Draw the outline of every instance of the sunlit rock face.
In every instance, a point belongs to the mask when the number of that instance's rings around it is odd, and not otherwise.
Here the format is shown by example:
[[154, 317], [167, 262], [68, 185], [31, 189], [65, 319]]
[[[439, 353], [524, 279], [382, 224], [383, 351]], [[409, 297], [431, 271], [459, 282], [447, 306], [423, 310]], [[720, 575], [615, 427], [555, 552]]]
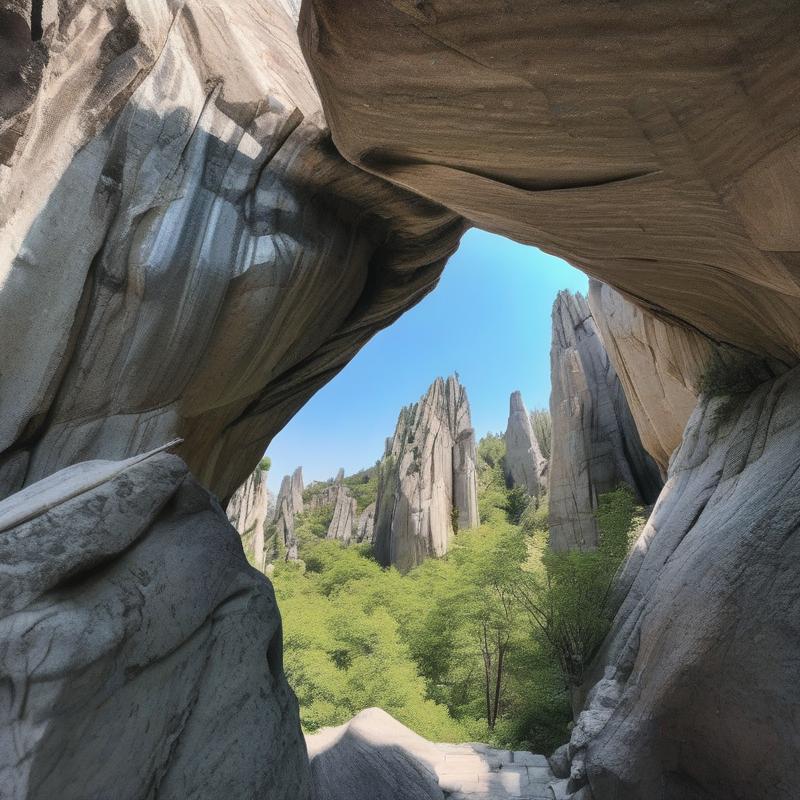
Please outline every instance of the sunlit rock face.
[[350, 543], [353, 538], [357, 517], [357, 502], [348, 489], [343, 483], [344, 473], [342, 468], [334, 481], [332, 496], [333, 514], [325, 538], [337, 540], [346, 545]]
[[375, 515], [375, 554], [381, 564], [396, 566], [404, 572], [429, 557], [444, 555], [454, 531], [454, 520], [461, 529], [478, 525], [476, 446], [466, 391], [454, 375], [446, 379], [437, 378], [420, 401], [401, 410], [394, 435], [388, 443], [382, 464]]
[[599, 496], [616, 488], [621, 483], [633, 489], [639, 501], [646, 504], [654, 502], [663, 484], [657, 466], [643, 448], [621, 384], [606, 352], [586, 300], [582, 295], [561, 291], [553, 305], [553, 336], [551, 348], [551, 386], [552, 451], [549, 469], [550, 542], [555, 549], [593, 549], [599, 540], [596, 514]]
[[0, 740], [0, 795], [17, 800], [108, 798], [210, 798], [311, 800], [309, 772], [296, 701], [283, 675], [280, 617], [269, 581], [246, 563], [238, 535], [213, 497], [190, 476], [184, 463], [174, 455], [157, 454], [121, 462], [95, 461], [73, 466], [29, 487], [0, 504]]
[[374, 539], [374, 523], [376, 507], [376, 503], [370, 503], [359, 516], [357, 526], [356, 539], [358, 543], [373, 543]]
[[307, 0], [301, 12], [301, 39], [338, 148], [353, 163], [458, 211], [476, 225], [542, 247], [629, 294], [660, 315], [685, 322], [713, 338], [795, 364], [800, 351], [800, 170], [800, 105], [793, 100], [800, 69], [796, 32], [800, 27], [800, 5], [794, 0], [740, 3], [716, 0], [697, 4], [648, 0], [632, 7], [585, 0], [521, 2], [502, 0], [433, 0], [429, 2]]
[[258, 569], [263, 570], [265, 563], [265, 529], [271, 509], [271, 498], [267, 484], [268, 472], [257, 467], [234, 494], [226, 508], [228, 519], [240, 535], [245, 552]]
[[229, 498], [258, 462], [268, 441], [315, 390], [332, 377], [373, 334], [432, 289], [463, 228], [457, 216], [348, 165], [333, 146], [297, 42], [296, 3], [285, 0], [204, 0], [182, 3], [83, 0], [61, 4], [4, 0], [0, 2], [0, 379], [0, 497], [84, 458], [122, 458], [181, 435], [180, 453], [198, 477], [222, 499]]
[[507, 481], [510, 486], [523, 488], [531, 497], [538, 499], [546, 490], [547, 486], [546, 482], [547, 464], [533, 430], [529, 413], [519, 391], [515, 391], [510, 396], [508, 421], [504, 439], [506, 447], [504, 466]]
[[687, 327], [668, 323], [628, 301], [618, 292], [597, 280], [590, 280], [588, 303], [611, 362], [622, 384], [643, 445], [666, 475], [671, 454], [679, 447], [685, 426], [698, 401], [699, 381], [704, 369], [718, 349], [710, 339]]
[[294, 533], [295, 517], [304, 511], [303, 493], [304, 489], [302, 467], [298, 467], [291, 475], [287, 475], [283, 478], [276, 501], [274, 522], [276, 531], [276, 539], [284, 545], [288, 559], [295, 559], [298, 555], [298, 544]]
[[595, 670], [599, 679], [572, 735], [573, 766], [578, 765], [596, 799], [650, 800], [656, 798], [787, 800], [797, 797], [796, 765], [799, 742], [795, 711], [800, 705], [797, 665], [800, 661], [800, 489], [800, 367], [740, 398], [705, 400], [691, 416], [682, 442], [670, 465], [669, 478], [650, 519], [627, 562], [619, 587], [621, 606]]

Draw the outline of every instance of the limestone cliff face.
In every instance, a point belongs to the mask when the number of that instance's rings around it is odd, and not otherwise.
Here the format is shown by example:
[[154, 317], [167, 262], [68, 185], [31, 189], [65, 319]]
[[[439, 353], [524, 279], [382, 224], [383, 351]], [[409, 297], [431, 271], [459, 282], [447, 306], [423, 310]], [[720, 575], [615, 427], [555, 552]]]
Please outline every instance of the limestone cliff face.
[[229, 502], [226, 510], [229, 521], [239, 533], [245, 552], [258, 570], [263, 571], [265, 564], [265, 529], [271, 510], [271, 499], [267, 484], [268, 472], [257, 467], [234, 494]]
[[353, 163], [457, 211], [478, 226], [545, 249], [636, 298], [664, 318], [681, 320], [709, 337], [793, 364], [800, 356], [800, 238], [799, 105], [791, 100], [800, 72], [795, 32], [800, 28], [800, 5], [794, 0], [737, 4], [734, 15], [727, 0], [699, 4], [648, 2], [625, 7], [585, 1], [513, 3], [502, 0], [464, 0], [459, 3], [310, 0], [301, 9], [301, 39], [338, 148]]
[[374, 541], [374, 525], [376, 506], [374, 502], [367, 506], [361, 514], [358, 519], [356, 537], [357, 542], [372, 544]]
[[620, 382], [604, 348], [585, 297], [565, 291], [557, 296], [553, 309], [553, 338], [551, 348], [551, 390], [552, 450], [549, 475], [550, 485], [549, 501], [551, 544], [556, 549], [590, 549], [596, 546], [598, 533], [595, 515], [598, 496], [624, 483], [632, 488], [641, 502], [649, 504], [655, 501], [662, 483], [657, 466], [642, 446]]
[[800, 708], [800, 685], [795, 677], [800, 650], [800, 618], [796, 612], [800, 579], [800, 428], [800, 367], [731, 402], [723, 398], [704, 401], [691, 415], [681, 444], [670, 465], [668, 480], [650, 519], [630, 555], [618, 587], [621, 606], [595, 670], [597, 680], [572, 735], [573, 766], [582, 764], [575, 787], [588, 783], [596, 800], [619, 797], [644, 800], [656, 797], [736, 798], [789, 800], [797, 796], [795, 773], [798, 737], [792, 709]]
[[357, 501], [352, 496], [347, 488], [341, 482], [335, 485], [335, 499], [333, 505], [333, 515], [325, 538], [337, 540], [344, 544], [349, 544], [353, 538], [357, 511]]
[[525, 406], [520, 392], [516, 391], [511, 394], [508, 423], [504, 438], [506, 446], [505, 465], [506, 479], [511, 486], [524, 488], [531, 497], [538, 499], [546, 490], [547, 463], [541, 452], [540, 446], [534, 434], [529, 413]]
[[0, 502], [0, 673], [25, 688], [24, 700], [5, 690], [0, 719], [4, 744], [0, 749], [0, 782], [3, 798], [145, 798], [158, 786], [158, 796], [170, 800], [200, 797], [310, 799], [312, 795], [306, 752], [300, 729], [297, 703], [282, 670], [281, 620], [270, 583], [248, 565], [237, 534], [212, 496], [189, 475], [186, 466], [174, 455], [156, 454], [120, 462], [95, 461], [71, 467]]
[[0, 497], [84, 458], [121, 458], [182, 436], [179, 451], [204, 484], [225, 500], [246, 480], [271, 438], [314, 391], [333, 376], [372, 335], [432, 289], [463, 228], [457, 216], [349, 165], [334, 149], [296, 37], [296, 3], [285, 0], [205, 0], [183, 3], [83, 0], [67, 3], [0, 0], [0, 353]]
[[444, 555], [453, 532], [453, 520], [457, 518], [458, 528], [471, 528], [478, 524], [476, 463], [476, 447], [466, 391], [455, 376], [446, 379], [438, 378], [419, 402], [401, 409], [394, 435], [388, 443], [382, 466], [375, 515], [375, 552], [380, 564], [393, 565], [404, 571], [419, 564], [427, 557]]
[[287, 559], [297, 559], [297, 543], [294, 532], [295, 517], [304, 511], [303, 491], [304, 487], [303, 482], [302, 467], [298, 467], [291, 475], [287, 475], [283, 478], [276, 502], [276, 514], [274, 522], [278, 541], [282, 542], [286, 549]]

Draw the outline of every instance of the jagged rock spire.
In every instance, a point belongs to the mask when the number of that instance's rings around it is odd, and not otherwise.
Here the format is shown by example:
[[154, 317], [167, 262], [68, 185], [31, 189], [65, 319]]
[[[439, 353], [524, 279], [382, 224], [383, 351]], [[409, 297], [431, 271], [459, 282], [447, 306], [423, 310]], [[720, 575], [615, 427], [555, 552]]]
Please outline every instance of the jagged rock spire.
[[561, 291], [555, 300], [552, 317], [551, 380], [552, 452], [549, 473], [549, 499], [551, 543], [555, 549], [592, 549], [597, 545], [598, 532], [595, 514], [599, 495], [614, 489], [621, 483], [629, 485], [642, 503], [653, 503], [660, 490], [662, 481], [657, 465], [643, 448], [621, 384], [606, 352], [586, 300], [581, 294]]
[[476, 465], [476, 446], [466, 391], [454, 375], [446, 379], [437, 378], [420, 401], [401, 410], [393, 438], [387, 444], [387, 451], [382, 464], [375, 516], [375, 550], [379, 562], [406, 570], [422, 562], [426, 557], [444, 555], [455, 528], [469, 528], [478, 525]]
[[530, 417], [519, 391], [511, 393], [509, 415], [505, 438], [506, 449], [505, 464], [506, 479], [510, 485], [524, 488], [531, 497], [539, 498], [546, 489], [545, 477], [547, 466], [546, 460], [543, 456], [532, 427]]

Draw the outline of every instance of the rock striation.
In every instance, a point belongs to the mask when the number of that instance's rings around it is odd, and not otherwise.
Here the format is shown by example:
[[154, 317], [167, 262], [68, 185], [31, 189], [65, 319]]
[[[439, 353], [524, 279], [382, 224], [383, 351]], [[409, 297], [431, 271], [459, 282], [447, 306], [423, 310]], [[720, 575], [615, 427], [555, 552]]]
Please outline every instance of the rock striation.
[[552, 449], [549, 472], [550, 542], [555, 549], [593, 549], [597, 544], [598, 532], [595, 514], [599, 495], [614, 489], [622, 482], [634, 490], [641, 503], [654, 503], [663, 484], [657, 465], [643, 448], [621, 384], [604, 348], [585, 297], [562, 290], [557, 297], [553, 309], [553, 336], [551, 348], [551, 387]]
[[357, 543], [365, 543], [372, 544], [374, 541], [374, 524], [376, 507], [376, 503], [374, 502], [368, 505], [361, 514], [358, 519], [356, 537]]
[[460, 800], [542, 800], [549, 797], [548, 784], [555, 779], [545, 757], [526, 752], [499, 750], [480, 744], [452, 745], [430, 743], [380, 709], [372, 708], [361, 712], [347, 723], [336, 728], [326, 729], [306, 738], [317, 800]]
[[466, 391], [455, 375], [445, 379], [437, 378], [420, 401], [401, 410], [394, 435], [387, 443], [387, 450], [382, 460], [374, 525], [375, 553], [379, 563], [405, 571], [419, 564], [427, 557], [444, 555], [454, 531], [454, 522], [460, 528], [471, 528], [479, 524], [477, 501], [476, 446]]
[[681, 445], [670, 463], [668, 479], [649, 521], [633, 549], [619, 583], [620, 608], [595, 668], [595, 684], [573, 731], [570, 747], [575, 788], [586, 784], [596, 800], [617, 797], [645, 800], [656, 797], [743, 798], [750, 800], [790, 800], [798, 795], [794, 772], [799, 744], [794, 715], [787, 710], [800, 707], [796, 668], [800, 658], [800, 500], [800, 418], [800, 367], [739, 397], [705, 399], [691, 416]]
[[298, 545], [295, 535], [295, 517], [304, 511], [303, 491], [304, 491], [302, 467], [297, 467], [293, 474], [284, 476], [275, 505], [276, 513], [274, 521], [276, 538], [285, 548], [287, 559], [293, 560], [297, 558], [297, 549]]
[[2, 796], [30, 800], [149, 797], [181, 800], [190, 797], [266, 798], [312, 800], [310, 777], [295, 697], [286, 682], [282, 666], [281, 620], [270, 583], [246, 562], [238, 535], [213, 497], [190, 476], [184, 463], [176, 456], [156, 453], [120, 462], [95, 461], [73, 466], [26, 488], [0, 504], [0, 764]]
[[344, 472], [341, 468], [333, 487], [332, 503], [333, 507], [333, 515], [326, 535], [327, 539], [334, 539], [348, 546], [353, 538], [357, 512], [357, 501], [351, 494], [347, 486], [343, 484]]
[[620, 290], [668, 322], [678, 320], [716, 340], [793, 365], [800, 357], [800, 238], [799, 105], [792, 101], [800, 70], [795, 34], [800, 26], [800, 5], [794, 0], [739, 4], [732, 16], [727, 0], [697, 4], [646, 2], [632, 8], [582, 0], [531, 4], [491, 0], [374, 3], [370, 0], [308, 0], [301, 9], [301, 41], [339, 151], [354, 164], [454, 210], [479, 227], [543, 248]]
[[506, 447], [504, 465], [507, 483], [511, 486], [523, 488], [533, 498], [539, 499], [546, 490], [547, 462], [543, 456], [540, 447], [533, 430], [529, 413], [525, 406], [520, 392], [516, 391], [511, 394], [509, 416], [504, 438]]
[[248, 477], [272, 437], [319, 387], [336, 374], [369, 338], [433, 288], [464, 227], [458, 216], [348, 164], [334, 148], [296, 36], [297, 4], [292, 0], [204, 0], [196, 3], [0, 0], [0, 342], [0, 489], [4, 496], [68, 465], [91, 458], [123, 458], [179, 436], [179, 452], [199, 479], [225, 502]]
[[230, 522], [239, 533], [245, 553], [256, 568], [263, 572], [266, 563], [265, 554], [265, 530], [269, 518], [274, 511], [269, 490], [267, 485], [268, 471], [257, 467], [233, 495], [227, 506], [227, 515]]

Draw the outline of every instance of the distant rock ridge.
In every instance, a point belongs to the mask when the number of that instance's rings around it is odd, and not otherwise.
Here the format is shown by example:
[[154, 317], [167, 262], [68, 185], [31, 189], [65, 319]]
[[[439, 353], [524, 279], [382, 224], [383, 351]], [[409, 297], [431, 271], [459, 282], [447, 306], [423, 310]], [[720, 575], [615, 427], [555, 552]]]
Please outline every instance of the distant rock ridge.
[[227, 515], [229, 520], [239, 533], [245, 552], [257, 569], [263, 571], [265, 564], [265, 529], [272, 511], [271, 504], [271, 496], [267, 485], [268, 471], [258, 466], [232, 496], [227, 507]]
[[520, 390], [511, 393], [508, 423], [504, 437], [506, 446], [505, 465], [506, 480], [510, 486], [524, 488], [527, 493], [538, 500], [546, 490], [547, 461], [542, 454], [540, 444], [537, 440], [531, 422], [530, 415], [523, 401]]
[[346, 545], [350, 544], [353, 537], [356, 522], [357, 502], [343, 482], [344, 478], [344, 470], [340, 469], [335, 482], [328, 494], [333, 496], [333, 515], [326, 535], [326, 539], [334, 539]]
[[633, 489], [639, 501], [648, 504], [654, 502], [662, 486], [662, 478], [657, 465], [643, 447], [621, 384], [604, 347], [587, 301], [581, 294], [561, 291], [555, 300], [552, 314], [551, 381], [552, 449], [549, 478], [549, 504], [551, 544], [556, 549], [592, 549], [597, 545], [598, 531], [595, 513], [600, 495], [624, 483]]
[[382, 463], [375, 514], [374, 544], [376, 557], [381, 564], [395, 566], [403, 572], [419, 564], [427, 557], [444, 555], [455, 529], [473, 528], [479, 524], [477, 498], [476, 447], [467, 394], [456, 375], [445, 379], [437, 378], [419, 402], [405, 407], [400, 412], [394, 435], [387, 443], [387, 449]]

